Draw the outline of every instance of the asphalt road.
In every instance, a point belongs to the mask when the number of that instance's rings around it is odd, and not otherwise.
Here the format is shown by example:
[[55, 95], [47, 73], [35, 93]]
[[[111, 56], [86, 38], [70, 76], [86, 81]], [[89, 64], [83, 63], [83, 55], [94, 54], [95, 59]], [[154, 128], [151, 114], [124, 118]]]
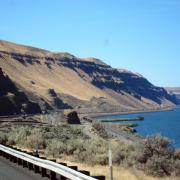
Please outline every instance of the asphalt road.
[[32, 171], [30, 171], [26, 168], [21, 167], [23, 166], [18, 166], [18, 165], [11, 162], [2, 157], [0, 157], [0, 180], [48, 180], [48, 178], [42, 178], [40, 174], [36, 174]]

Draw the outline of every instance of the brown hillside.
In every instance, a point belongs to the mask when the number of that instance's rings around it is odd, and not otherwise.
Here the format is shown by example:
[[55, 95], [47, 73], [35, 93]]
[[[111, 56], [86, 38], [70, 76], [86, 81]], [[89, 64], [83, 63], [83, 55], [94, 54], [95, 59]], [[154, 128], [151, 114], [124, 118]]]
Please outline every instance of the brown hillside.
[[96, 58], [78, 58], [68, 53], [55, 53], [37, 48], [19, 45], [4, 41], [0, 41], [0, 66], [4, 72], [8, 75], [15, 84], [25, 92], [39, 98], [44, 100], [52, 105], [53, 99], [48, 90], [52, 89], [57, 93], [57, 97], [74, 107], [75, 106], [79, 105], [85, 108], [91, 108], [97, 111], [97, 106], [102, 110], [107, 110], [138, 109], [144, 109], [173, 105], [174, 99], [162, 88], [155, 87], [144, 78], [138, 74], [134, 74], [128, 71], [124, 71], [112, 68]]

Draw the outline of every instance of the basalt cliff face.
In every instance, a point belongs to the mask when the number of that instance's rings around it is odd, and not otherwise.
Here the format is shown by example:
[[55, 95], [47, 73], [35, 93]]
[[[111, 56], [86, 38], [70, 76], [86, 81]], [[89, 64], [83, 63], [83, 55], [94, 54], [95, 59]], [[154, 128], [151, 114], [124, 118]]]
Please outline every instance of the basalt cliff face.
[[[39, 105], [42, 111], [75, 108], [83, 112], [109, 112], [118, 111], [150, 109], [174, 106], [176, 102], [176, 98], [168, 93], [165, 89], [152, 85], [149, 81], [140, 75], [126, 70], [118, 69], [113, 68], [99, 60], [94, 58], [78, 58], [68, 53], [55, 53], [40, 49], [16, 44], [4, 41], [0, 41], [0, 58], [1, 76], [6, 77], [3, 81], [0, 82], [0, 92], [5, 90], [1, 87], [7, 87], [8, 80], [12, 83], [15, 91], [17, 92], [21, 91], [26, 98], [27, 102], [33, 102]], [[0, 96], [5, 96], [12, 91], [8, 90], [3, 95], [3, 92]], [[20, 102], [21, 106], [24, 102]], [[0, 110], [2, 115], [4, 113]], [[1, 105], [2, 107], [2, 103], [0, 100]], [[8, 111], [12, 113], [11, 110]]]

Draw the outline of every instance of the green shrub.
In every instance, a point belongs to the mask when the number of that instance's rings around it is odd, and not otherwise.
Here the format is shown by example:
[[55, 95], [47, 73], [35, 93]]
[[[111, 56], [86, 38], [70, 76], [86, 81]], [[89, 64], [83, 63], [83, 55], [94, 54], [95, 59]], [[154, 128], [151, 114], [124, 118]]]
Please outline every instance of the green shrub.
[[174, 163], [174, 171], [176, 176], [180, 176], [180, 159], [176, 159]]
[[[9, 133], [4, 132], [0, 132], [0, 143], [15, 144], [23, 146], [30, 148], [34, 148], [38, 144], [40, 148], [45, 149], [45, 154], [50, 156], [57, 157], [62, 157], [63, 155], [72, 156], [76, 162], [81, 162], [86, 163], [91, 165], [98, 164], [103, 165], [107, 165], [108, 161], [108, 150], [110, 145], [112, 149], [113, 161], [114, 164], [122, 165], [128, 167], [133, 166], [137, 168], [142, 170], [148, 174], [161, 177], [165, 176], [169, 176], [172, 174], [180, 176], [180, 150], [174, 150], [170, 145], [170, 141], [166, 138], [162, 137], [159, 135], [149, 137], [144, 140], [142, 144], [131, 145], [117, 141], [112, 142], [109, 138], [109, 143], [105, 138], [105, 136], [101, 136], [94, 138], [90, 138], [82, 132], [82, 127], [78, 125], [60, 125], [55, 127], [43, 127], [39, 128], [31, 127], [20, 127], [12, 128]], [[101, 127], [97, 126], [96, 128], [102, 131]]]
[[52, 155], [54, 157], [58, 157], [66, 151], [66, 146], [63, 144], [65, 143], [63, 143], [57, 139], [52, 139], [51, 142], [50, 140], [46, 149], [45, 154], [49, 156], [50, 155]]
[[174, 153], [174, 159], [180, 160], [180, 149], [176, 149]]
[[173, 159], [166, 159], [168, 158], [164, 156], [153, 155], [152, 157], [148, 159], [145, 165], [145, 169], [144, 169], [146, 173], [151, 175], [156, 176], [162, 177], [163, 176], [167, 176], [171, 175], [171, 174], [173, 170], [173, 163], [174, 163]]
[[174, 151], [170, 146], [170, 141], [166, 138], [163, 137], [159, 135], [155, 135], [157, 136], [148, 137], [145, 141], [143, 145], [142, 151], [139, 152], [138, 162], [140, 163], [139, 166], [142, 169], [148, 174], [155, 176], [163, 176], [167, 175], [169, 176], [172, 172], [174, 168]]
[[31, 133], [31, 128], [30, 128], [26, 126], [25, 127], [13, 128], [12, 129], [8, 134], [8, 141], [9, 143], [18, 144], [22, 145], [25, 144], [27, 136], [29, 136]]
[[99, 164], [103, 165], [107, 164], [108, 160], [108, 156], [107, 154], [108, 150], [108, 146], [107, 142], [99, 138], [95, 138], [97, 139], [92, 139], [84, 142], [82, 146], [74, 151], [74, 156], [76, 161], [88, 163], [86, 164]]
[[37, 137], [37, 134], [32, 134], [29, 136], [27, 136], [25, 144], [26, 147], [34, 149], [32, 148], [36, 148], [37, 145], [39, 149], [44, 149], [46, 147], [46, 143], [41, 134], [40, 133]]
[[6, 144], [8, 140], [7, 137], [6, 133], [2, 132], [0, 132], [0, 144]]
[[112, 151], [113, 151], [113, 162], [117, 164], [122, 164], [126, 159], [128, 155], [128, 146], [125, 144], [123, 143], [119, 144], [121, 143], [118, 143], [114, 144]]
[[122, 142], [116, 142], [115, 144], [114, 142], [112, 146], [111, 144], [112, 149], [113, 161], [114, 164], [122, 165], [126, 167], [131, 167], [135, 165], [137, 165], [137, 158], [139, 154], [141, 148], [142, 148], [140, 144], [136, 144], [136, 145], [129, 144]]
[[80, 139], [70, 139], [72, 140], [68, 140], [66, 146], [66, 155], [73, 155], [74, 154], [74, 150], [75, 151], [78, 149], [82, 149], [84, 145], [84, 140]]
[[108, 135], [105, 129], [102, 124], [93, 123], [92, 126], [95, 130], [99, 136], [105, 139], [109, 138], [108, 137]]

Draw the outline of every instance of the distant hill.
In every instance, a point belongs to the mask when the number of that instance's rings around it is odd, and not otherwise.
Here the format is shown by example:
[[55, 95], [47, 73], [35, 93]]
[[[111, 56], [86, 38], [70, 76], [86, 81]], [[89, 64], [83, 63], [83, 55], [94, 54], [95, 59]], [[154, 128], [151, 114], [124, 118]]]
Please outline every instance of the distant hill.
[[166, 89], [170, 94], [174, 94], [178, 100], [178, 104], [180, 104], [180, 87], [167, 87]]
[[[157, 87], [153, 85], [146, 79], [140, 75], [126, 70], [113, 68], [97, 58], [79, 58], [65, 52], [56, 52], [56, 53], [41, 49], [22, 45], [20, 45], [5, 41], [0, 41], [0, 66], [4, 74], [8, 75], [9, 80], [12, 81], [17, 88], [26, 95], [29, 101], [37, 103], [43, 111], [50, 110], [75, 108], [83, 112], [99, 112], [101, 111], [106, 112], [119, 111], [152, 109], [173, 106], [175, 105], [176, 101], [175, 97], [171, 95], [163, 88]], [[0, 92], [2, 88], [0, 85]]]

